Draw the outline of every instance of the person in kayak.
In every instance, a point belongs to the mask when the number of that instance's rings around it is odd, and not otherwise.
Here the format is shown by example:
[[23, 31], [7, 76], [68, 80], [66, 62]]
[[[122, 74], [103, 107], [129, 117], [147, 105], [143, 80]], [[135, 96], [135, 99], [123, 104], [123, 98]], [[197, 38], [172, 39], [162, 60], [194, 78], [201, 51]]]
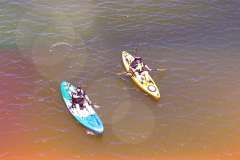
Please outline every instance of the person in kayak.
[[134, 73], [137, 78], [141, 80], [142, 84], [144, 80], [144, 77], [146, 81], [150, 82], [151, 81], [148, 77], [150, 76], [147, 76], [149, 70], [150, 72], [151, 70], [147, 65], [143, 63], [143, 61], [141, 57], [136, 57], [138, 56], [134, 57], [134, 59], [131, 63], [130, 66], [130, 70]]
[[77, 107], [75, 106], [79, 106], [80, 109], [84, 109], [82, 108], [86, 107], [86, 105], [87, 103], [91, 105], [91, 101], [90, 100], [86, 94], [86, 92], [80, 87], [82, 86], [78, 86], [76, 92], [73, 92], [72, 95], [72, 108]]

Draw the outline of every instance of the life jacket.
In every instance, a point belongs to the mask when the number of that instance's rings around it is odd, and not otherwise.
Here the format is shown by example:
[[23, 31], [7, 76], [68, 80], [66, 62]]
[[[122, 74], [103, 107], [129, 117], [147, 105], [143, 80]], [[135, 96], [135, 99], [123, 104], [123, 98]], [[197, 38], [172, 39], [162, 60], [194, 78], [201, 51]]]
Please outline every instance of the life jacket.
[[75, 104], [79, 104], [80, 106], [84, 104], [85, 96], [86, 95], [85, 90], [84, 92], [81, 88], [80, 92], [75, 93], [73, 93], [79, 97], [75, 98], [73, 94], [72, 97], [72, 103]]
[[140, 75], [143, 71], [143, 63], [138, 63], [136, 67], [135, 68], [135, 72], [139, 73]]
[[136, 60], [132, 61], [132, 63], [130, 65], [131, 67], [135, 69], [136, 68], [138, 64]]
[[78, 97], [80, 98], [76, 98], [76, 103], [74, 104], [79, 104], [81, 107], [84, 103], [85, 99], [84, 97]]
[[135, 60], [129, 65], [136, 70], [138, 72], [142, 72], [144, 66], [143, 62], [138, 63], [137, 60]]
[[86, 94], [84, 90], [81, 89], [80, 92], [77, 92], [77, 95], [84, 98]]
[[138, 63], [136, 67], [136, 70], [142, 70], [143, 66], [143, 64], [142, 63]]

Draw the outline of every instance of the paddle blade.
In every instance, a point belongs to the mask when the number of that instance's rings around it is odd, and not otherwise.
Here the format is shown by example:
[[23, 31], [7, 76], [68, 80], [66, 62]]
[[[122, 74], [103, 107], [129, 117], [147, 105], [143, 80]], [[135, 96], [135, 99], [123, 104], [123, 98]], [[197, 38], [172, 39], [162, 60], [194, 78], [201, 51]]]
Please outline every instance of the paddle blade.
[[119, 76], [127, 73], [125, 72], [118, 72], [120, 73], [116, 73], [116, 75], [120, 75]]
[[166, 71], [168, 69], [166, 68], [163, 68], [159, 69], [155, 69], [158, 71]]
[[98, 105], [94, 105], [94, 108], [98, 109], [102, 107]]

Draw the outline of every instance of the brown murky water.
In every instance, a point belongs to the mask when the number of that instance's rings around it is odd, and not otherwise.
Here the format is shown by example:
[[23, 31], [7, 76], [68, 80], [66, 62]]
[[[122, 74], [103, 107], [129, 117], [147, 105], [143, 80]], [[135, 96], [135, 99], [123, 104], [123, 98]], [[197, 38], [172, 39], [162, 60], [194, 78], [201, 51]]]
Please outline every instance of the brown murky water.
[[[109, 1], [89, 1], [79, 2], [75, 0], [67, 1], [13, 1], [0, 1], [0, 84], [1, 88], [0, 111], [1, 135], [0, 158], [5, 160], [52, 159], [158, 159], [176, 160], [238, 159], [240, 155], [239, 123], [240, 119], [240, 74], [239, 70], [240, 66], [240, 30], [239, 11], [240, 3], [236, 0], [227, 2], [219, 1], [176, 1], [146, 1], [135, 0], [113, 2]], [[100, 137], [87, 135], [83, 127], [76, 122], [67, 111], [59, 92], [59, 85], [62, 80], [68, 80], [75, 84], [81, 83], [84, 87], [92, 100], [102, 107], [96, 110], [105, 124], [105, 133]], [[128, 77], [115, 75], [123, 70], [121, 62], [121, 50], [131, 51], [138, 47], [138, 53], [151, 68], [168, 68], [165, 72], [152, 71], [152, 76], [160, 88], [161, 98], [159, 102], [153, 100], [137, 88]]]

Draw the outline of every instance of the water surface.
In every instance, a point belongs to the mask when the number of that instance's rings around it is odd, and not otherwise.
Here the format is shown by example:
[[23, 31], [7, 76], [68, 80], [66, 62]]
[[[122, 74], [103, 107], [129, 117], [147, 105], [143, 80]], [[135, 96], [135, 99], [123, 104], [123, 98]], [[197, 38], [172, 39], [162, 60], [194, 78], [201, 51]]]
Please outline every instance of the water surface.
[[[164, 0], [156, 1], [134, 0], [114, 1], [91, 0], [80, 2], [76, 0], [62, 1], [10, 0], [12, 1], [0, 1], [0, 76], [1, 87], [0, 114], [1, 132], [0, 157], [5, 160], [34, 159], [124, 159], [162, 159], [177, 160], [238, 159], [240, 143], [239, 135], [240, 109], [240, 74], [239, 69], [240, 47], [240, 2], [236, 0], [227, 1], [213, 0], [208, 1], [178, 0]], [[102, 107], [97, 110], [105, 125], [105, 132], [103, 136], [98, 137], [87, 135], [83, 127], [76, 122], [67, 111], [59, 92], [59, 85], [62, 80], [68, 80], [75, 84], [81, 83], [93, 101]], [[150, 68], [168, 68], [166, 72], [151, 72], [152, 76], [160, 88], [161, 98], [159, 102], [154, 101], [137, 88], [128, 77], [115, 75], [123, 70], [121, 62], [121, 50], [127, 50], [131, 52], [136, 48]]]

